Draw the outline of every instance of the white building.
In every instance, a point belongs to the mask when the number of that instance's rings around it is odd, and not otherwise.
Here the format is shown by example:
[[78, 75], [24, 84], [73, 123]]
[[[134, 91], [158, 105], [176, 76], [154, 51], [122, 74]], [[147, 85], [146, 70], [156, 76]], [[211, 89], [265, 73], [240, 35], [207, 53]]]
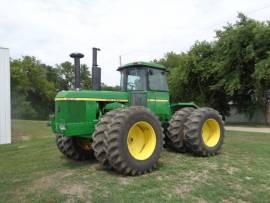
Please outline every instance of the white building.
[[0, 48], [0, 144], [6, 144], [11, 143], [11, 114], [10, 101], [11, 103], [10, 96], [10, 67], [9, 50], [5, 48]]

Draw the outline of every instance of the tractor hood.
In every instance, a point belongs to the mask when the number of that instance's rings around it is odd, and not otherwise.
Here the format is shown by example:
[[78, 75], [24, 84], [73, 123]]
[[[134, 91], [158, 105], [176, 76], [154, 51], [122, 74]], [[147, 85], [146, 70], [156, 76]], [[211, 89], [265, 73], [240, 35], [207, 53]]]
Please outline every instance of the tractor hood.
[[71, 91], [63, 91], [59, 92], [56, 96], [55, 101], [95, 101], [114, 102], [128, 102], [128, 94], [127, 92], [109, 91], [103, 91], [85, 90], [81, 90], [79, 91], [73, 90]]

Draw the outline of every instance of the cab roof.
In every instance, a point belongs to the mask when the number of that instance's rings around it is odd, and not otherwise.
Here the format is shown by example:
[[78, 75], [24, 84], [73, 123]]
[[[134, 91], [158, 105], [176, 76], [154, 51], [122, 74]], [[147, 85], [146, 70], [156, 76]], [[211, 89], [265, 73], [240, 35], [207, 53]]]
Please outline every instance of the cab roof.
[[165, 65], [164, 67], [163, 65], [149, 62], [143, 62], [139, 61], [141, 62], [135, 62], [129, 63], [119, 67], [117, 70], [119, 71], [123, 69], [137, 67], [148, 67], [158, 69], [164, 70], [166, 71]]

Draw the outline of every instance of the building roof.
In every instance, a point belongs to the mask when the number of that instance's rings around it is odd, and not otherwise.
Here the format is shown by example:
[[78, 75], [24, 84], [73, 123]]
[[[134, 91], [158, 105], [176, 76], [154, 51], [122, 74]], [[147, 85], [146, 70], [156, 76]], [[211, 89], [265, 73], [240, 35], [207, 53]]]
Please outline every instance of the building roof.
[[146, 67], [144, 66], [158, 69], [166, 70], [165, 66], [162, 66], [164, 65], [148, 62], [144, 62], [138, 61], [140, 62], [134, 62], [126, 64], [118, 68], [117, 70], [121, 70], [127, 68], [138, 67], [142, 66], [140, 67]]

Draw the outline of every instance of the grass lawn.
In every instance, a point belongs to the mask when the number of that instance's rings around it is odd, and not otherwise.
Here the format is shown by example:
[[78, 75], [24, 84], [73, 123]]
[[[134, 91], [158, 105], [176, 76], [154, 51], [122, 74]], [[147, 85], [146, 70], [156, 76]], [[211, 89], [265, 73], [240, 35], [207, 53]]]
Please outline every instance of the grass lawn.
[[13, 138], [14, 144], [0, 146], [0, 202], [61, 202], [65, 201], [72, 202], [179, 202], [183, 201], [188, 202], [269, 202], [270, 198], [270, 135], [261, 133], [227, 132], [222, 153], [218, 156], [207, 158], [194, 157], [188, 154], [180, 154], [166, 150], [162, 153], [158, 169], [152, 173], [136, 177], [125, 177], [110, 171], [103, 170], [96, 161], [80, 162], [73, 162], [66, 159], [57, 150], [52, 133], [45, 122], [31, 121], [13, 121]]

